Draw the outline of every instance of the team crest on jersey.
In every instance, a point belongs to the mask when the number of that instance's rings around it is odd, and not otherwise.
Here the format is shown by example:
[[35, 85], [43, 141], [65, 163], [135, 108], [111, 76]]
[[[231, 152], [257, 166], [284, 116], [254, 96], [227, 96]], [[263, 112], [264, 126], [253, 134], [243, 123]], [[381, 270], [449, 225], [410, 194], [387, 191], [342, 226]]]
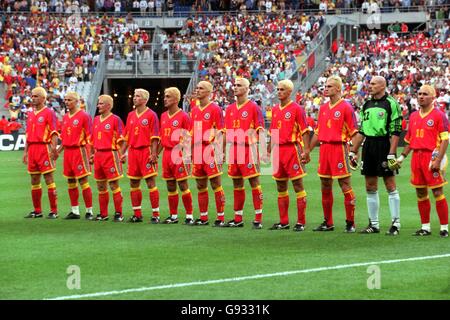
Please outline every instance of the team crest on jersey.
[[293, 167], [294, 170], [298, 170], [299, 169], [299, 165], [298, 164], [294, 164]]
[[80, 172], [83, 168], [83, 167], [80, 163], [77, 167], [77, 168]]
[[149, 163], [147, 163], [146, 166], [147, 169], [150, 169], [151, 168], [151, 164]]
[[247, 165], [248, 169], [251, 169], [252, 168], [252, 164], [250, 163]]
[[45, 161], [44, 164], [44, 166], [49, 166], [49, 161]]
[[141, 123], [143, 124], [141, 125], [147, 126], [148, 124], [148, 120], [147, 119], [143, 119]]
[[183, 167], [179, 167], [178, 171], [181, 173], [185, 170], [184, 169]]
[[210, 113], [205, 113], [204, 115], [204, 119], [207, 120], [211, 119], [210, 118]]
[[115, 168], [113, 167], [111, 167], [110, 170], [111, 173], [114, 173], [115, 172]]
[[44, 122], [44, 117], [40, 116], [38, 119], [39, 124], [40, 123]]
[[79, 120], [77, 119], [76, 118], [73, 122], [73, 126], [77, 126], [79, 124]]
[[174, 120], [172, 123], [173, 128], [174, 127], [177, 127], [179, 124], [178, 120]]
[[342, 169], [344, 167], [343, 163], [339, 162], [337, 166], [339, 168], [337, 169]]
[[383, 161], [381, 165], [383, 168], [387, 168], [388, 166], [387, 162], [385, 161]]
[[243, 118], [247, 118], [248, 116], [248, 112], [247, 111], [243, 111], [241, 115]]
[[291, 113], [290, 112], [286, 112], [285, 117], [285, 119], [290, 119], [291, 117]]
[[216, 166], [215, 165], [214, 163], [210, 163], [209, 167], [212, 169]]
[[382, 111], [378, 113], [378, 116], [381, 120], [383, 118], [385, 113]]
[[105, 127], [106, 130], [110, 130], [111, 129], [111, 125], [110, 124], [106, 124]]
[[339, 118], [341, 116], [341, 112], [340, 111], [336, 111], [334, 114], [335, 119], [336, 118]]
[[432, 127], [434, 125], [434, 121], [431, 119], [426, 122], [427, 126]]
[[439, 172], [434, 172], [433, 175], [434, 178], [438, 178], [439, 176]]

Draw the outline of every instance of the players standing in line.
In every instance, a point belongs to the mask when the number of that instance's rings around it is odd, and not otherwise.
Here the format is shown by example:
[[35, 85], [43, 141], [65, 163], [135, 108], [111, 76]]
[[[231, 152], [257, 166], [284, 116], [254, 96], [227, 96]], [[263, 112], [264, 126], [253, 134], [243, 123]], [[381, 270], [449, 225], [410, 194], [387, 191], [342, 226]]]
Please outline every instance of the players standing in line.
[[168, 200], [170, 216], [165, 219], [163, 223], [168, 224], [173, 224], [178, 223], [178, 202], [179, 200], [177, 188], [177, 182], [182, 194], [182, 199], [186, 212], [185, 224], [190, 225], [194, 224], [193, 215], [193, 207], [191, 191], [189, 190], [188, 179], [190, 174], [189, 167], [191, 148], [191, 143], [189, 133], [191, 129], [191, 120], [188, 114], [178, 107], [181, 96], [179, 89], [175, 87], [171, 87], [164, 90], [164, 105], [168, 110], [162, 114], [160, 119], [161, 143], [158, 148], [158, 155], [164, 149], [162, 161], [163, 171], [162, 178], [166, 180], [168, 192]]
[[258, 131], [264, 129], [264, 122], [261, 109], [256, 103], [248, 99], [249, 88], [250, 82], [244, 78], [236, 78], [233, 89], [237, 100], [226, 108], [225, 122], [226, 128], [226, 142], [232, 144], [230, 149], [228, 171], [229, 177], [233, 179], [234, 193], [234, 219], [228, 222], [226, 226], [233, 227], [243, 227], [243, 211], [245, 200], [245, 194], [244, 179], [248, 179], [252, 189], [252, 195], [255, 212], [255, 218], [253, 222], [253, 229], [262, 229], [262, 216], [263, 196], [259, 179], [260, 174], [259, 161], [259, 157], [257, 148], [258, 138]]
[[386, 93], [386, 81], [384, 77], [379, 76], [375, 76], [370, 80], [369, 91], [371, 98], [364, 103], [361, 112], [361, 123], [359, 132], [356, 136], [355, 143], [351, 148], [349, 155], [350, 164], [357, 163], [357, 156], [360, 145], [364, 141], [362, 152], [362, 162], [361, 174], [365, 176], [367, 199], [367, 203], [369, 218], [369, 225], [359, 232], [363, 234], [380, 233], [379, 214], [378, 177], [382, 177], [388, 194], [390, 214], [391, 216], [391, 226], [389, 230], [386, 234], [395, 236], [399, 234], [400, 224], [400, 197], [396, 187], [395, 174], [396, 170], [391, 170], [389, 163], [395, 161], [397, 148], [402, 128], [402, 117], [400, 107], [397, 101], [391, 96]]
[[159, 122], [157, 114], [146, 105], [149, 98], [149, 91], [142, 89], [136, 89], [133, 98], [135, 109], [128, 114], [124, 136], [124, 143], [121, 149], [122, 161], [125, 160], [127, 147], [128, 149], [128, 164], [127, 175], [130, 180], [130, 192], [131, 202], [134, 214], [128, 221], [134, 223], [143, 221], [141, 204], [142, 202], [142, 192], [140, 188], [141, 179], [145, 180], [149, 191], [149, 195], [152, 211], [151, 223], [159, 223], [160, 219], [159, 210], [159, 192], [156, 185], [155, 178], [158, 174], [158, 159], [157, 152], [159, 139]]
[[100, 95], [97, 104], [99, 115], [95, 117], [93, 127], [93, 145], [94, 151], [91, 156], [91, 161], [94, 165], [94, 177], [97, 183], [100, 212], [95, 219], [98, 221], [105, 221], [109, 219], [108, 214], [109, 195], [108, 188], [108, 183], [113, 195], [113, 199], [115, 210], [114, 221], [119, 222], [123, 221], [122, 206], [123, 198], [119, 184], [119, 179], [123, 178], [123, 173], [120, 152], [119, 154], [120, 144], [124, 142], [122, 138], [123, 130], [123, 122], [119, 117], [111, 112], [113, 105], [113, 98], [108, 95]]
[[291, 80], [283, 80], [278, 83], [277, 90], [280, 105], [275, 106], [272, 110], [272, 120], [270, 128], [270, 133], [271, 139], [267, 147], [268, 154], [273, 154], [274, 170], [273, 177], [276, 181], [278, 194], [278, 205], [280, 218], [280, 222], [273, 225], [270, 229], [274, 230], [289, 229], [289, 216], [288, 212], [289, 206], [288, 181], [290, 178], [297, 196], [297, 222], [293, 229], [295, 231], [302, 231], [305, 229], [306, 219], [305, 215], [306, 209], [306, 194], [303, 184], [303, 178], [306, 174], [304, 164], [310, 161], [309, 152], [310, 135], [306, 119], [305, 113], [302, 107], [291, 100], [292, 91], [294, 86]]
[[[215, 103], [210, 100], [213, 88], [210, 82], [206, 81], [200, 81], [197, 85], [195, 91], [196, 97], [200, 104], [192, 109], [191, 114], [193, 123], [192, 130], [193, 147], [192, 154], [193, 167], [192, 170], [192, 175], [196, 180], [198, 192], [198, 201], [200, 212], [200, 218], [194, 221], [194, 225], [208, 225], [208, 207], [209, 203], [208, 186], [208, 178], [214, 192], [217, 214], [217, 218], [213, 225], [217, 227], [224, 227], [224, 219], [225, 197], [221, 179], [223, 156], [225, 152], [225, 147], [223, 134], [224, 124], [223, 114], [221, 108]], [[221, 155], [220, 159], [216, 158]]]
[[448, 120], [443, 112], [433, 106], [436, 95], [434, 88], [428, 85], [423, 85], [418, 92], [418, 102], [420, 107], [419, 111], [412, 113], [410, 117], [408, 130], [405, 139], [406, 145], [400, 157], [396, 159], [398, 168], [412, 149], [413, 153], [411, 163], [411, 184], [415, 187], [418, 201], [418, 208], [421, 219], [422, 227], [413, 234], [416, 236], [427, 236], [431, 235], [430, 217], [431, 206], [428, 194], [428, 188], [430, 188], [436, 201], [436, 209], [440, 223], [440, 237], [448, 237], [448, 204], [442, 187], [447, 183], [444, 176], [444, 171], [447, 164], [447, 158], [446, 153], [449, 142], [449, 129]]
[[355, 233], [354, 215], [356, 199], [351, 184], [351, 174], [349, 170], [347, 142], [357, 133], [357, 125], [353, 107], [348, 102], [341, 98], [342, 92], [342, 81], [340, 77], [336, 76], [332, 76], [327, 79], [324, 94], [330, 100], [319, 107], [318, 124], [311, 142], [311, 151], [319, 141], [320, 147], [318, 172], [321, 182], [322, 200], [322, 204], [324, 216], [324, 222], [313, 230], [316, 231], [333, 231], [334, 227], [332, 211], [333, 203], [333, 179], [337, 179], [342, 191], [344, 195], [344, 202], [346, 214], [346, 223], [345, 232], [350, 233]]
[[49, 220], [58, 218], [57, 207], [57, 198], [56, 185], [54, 181], [53, 173], [56, 169], [55, 164], [57, 157], [57, 142], [58, 134], [56, 130], [57, 122], [56, 116], [53, 110], [47, 108], [45, 104], [47, 95], [46, 91], [41, 87], [37, 87], [32, 90], [31, 97], [31, 103], [34, 110], [28, 114], [26, 130], [26, 142], [23, 157], [23, 163], [27, 165], [28, 171], [31, 177], [31, 192], [34, 211], [30, 212], [25, 218], [39, 218], [43, 217], [41, 205], [42, 192], [41, 181], [41, 175], [43, 175], [47, 187], [50, 206], [50, 212], [48, 216]]
[[75, 92], [67, 92], [64, 98], [65, 105], [68, 111], [63, 117], [61, 135], [62, 143], [58, 150], [59, 155], [64, 149], [64, 161], [63, 159], [64, 168], [63, 175], [67, 178], [68, 186], [68, 190], [71, 206], [71, 211], [64, 219], [80, 219], [79, 204], [79, 195], [78, 182], [80, 186], [86, 209], [85, 219], [89, 220], [93, 220], [92, 203], [92, 190], [89, 184], [88, 178], [91, 173], [91, 167], [89, 162], [92, 139], [92, 120], [89, 114], [80, 109], [80, 96]]

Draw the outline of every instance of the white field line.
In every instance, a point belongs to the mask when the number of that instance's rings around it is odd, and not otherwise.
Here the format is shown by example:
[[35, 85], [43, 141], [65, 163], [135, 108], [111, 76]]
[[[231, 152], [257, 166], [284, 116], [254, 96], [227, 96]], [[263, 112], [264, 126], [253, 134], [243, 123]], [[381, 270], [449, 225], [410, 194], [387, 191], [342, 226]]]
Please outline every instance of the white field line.
[[172, 284], [128, 289], [84, 294], [63, 296], [46, 299], [47, 300], [57, 300], [80, 299], [98, 297], [131, 293], [175, 288], [214, 284], [230, 282], [235, 282], [258, 279], [292, 275], [297, 274], [319, 272], [324, 271], [345, 269], [359, 267], [374, 265], [388, 264], [435, 259], [446, 258], [450, 257], [450, 253], [447, 254], [399, 259], [378, 261], [358, 263], [315, 268], [309, 269], [297, 270], [281, 272], [265, 274], [261, 274], [230, 278], [211, 280]]

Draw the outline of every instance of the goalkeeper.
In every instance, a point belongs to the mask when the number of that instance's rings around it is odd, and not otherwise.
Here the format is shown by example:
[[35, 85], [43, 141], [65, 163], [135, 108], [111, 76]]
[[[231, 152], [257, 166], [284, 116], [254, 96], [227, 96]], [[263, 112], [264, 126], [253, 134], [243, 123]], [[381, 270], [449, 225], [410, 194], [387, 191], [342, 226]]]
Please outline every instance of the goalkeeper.
[[386, 93], [386, 81], [384, 77], [379, 76], [375, 76], [370, 80], [369, 91], [371, 98], [364, 103], [361, 112], [361, 119], [360, 130], [355, 140], [355, 144], [351, 148], [349, 154], [349, 162], [355, 171], [357, 167], [358, 151], [363, 141], [361, 168], [361, 174], [365, 176], [367, 197], [367, 203], [369, 218], [369, 225], [364, 229], [359, 232], [363, 234], [376, 233], [380, 233], [379, 210], [378, 177], [383, 177], [384, 182], [388, 195], [389, 206], [392, 222], [391, 226], [385, 235], [390, 235], [395, 236], [399, 234], [400, 224], [400, 198], [396, 186], [395, 175], [400, 167], [400, 163], [396, 159], [396, 152], [401, 131], [402, 116], [399, 104], [394, 98]]

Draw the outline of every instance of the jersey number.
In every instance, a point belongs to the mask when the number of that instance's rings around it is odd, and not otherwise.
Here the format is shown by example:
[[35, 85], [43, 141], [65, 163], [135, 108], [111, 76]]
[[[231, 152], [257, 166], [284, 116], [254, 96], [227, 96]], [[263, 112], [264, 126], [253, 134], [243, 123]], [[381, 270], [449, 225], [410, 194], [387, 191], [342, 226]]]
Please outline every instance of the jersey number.
[[171, 128], [164, 128], [164, 135], [167, 136], [165, 137], [170, 136], [171, 132]]
[[233, 120], [233, 128], [240, 128], [240, 121], [238, 118], [237, 120]]
[[416, 129], [416, 137], [419, 138], [423, 138], [424, 136], [424, 129]]

